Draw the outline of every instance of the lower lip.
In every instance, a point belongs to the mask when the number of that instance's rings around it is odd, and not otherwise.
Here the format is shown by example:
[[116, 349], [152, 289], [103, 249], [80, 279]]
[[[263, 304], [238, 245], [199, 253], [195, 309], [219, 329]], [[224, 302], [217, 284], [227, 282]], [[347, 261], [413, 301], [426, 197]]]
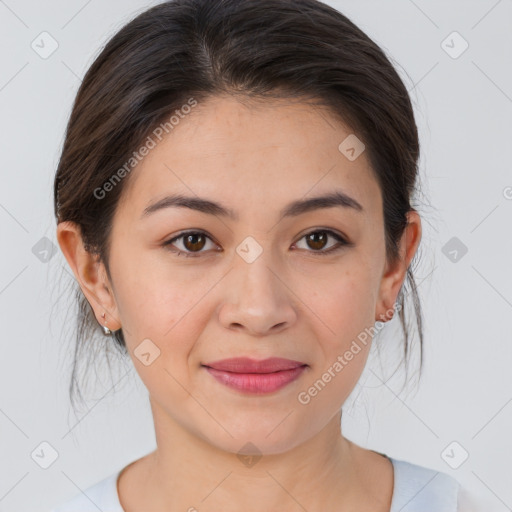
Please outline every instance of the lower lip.
[[270, 373], [250, 374], [235, 373], [215, 369], [205, 366], [206, 370], [216, 379], [224, 385], [243, 392], [260, 394], [264, 393], [268, 393], [279, 390], [298, 378], [306, 368], [306, 366], [302, 366], [292, 369]]

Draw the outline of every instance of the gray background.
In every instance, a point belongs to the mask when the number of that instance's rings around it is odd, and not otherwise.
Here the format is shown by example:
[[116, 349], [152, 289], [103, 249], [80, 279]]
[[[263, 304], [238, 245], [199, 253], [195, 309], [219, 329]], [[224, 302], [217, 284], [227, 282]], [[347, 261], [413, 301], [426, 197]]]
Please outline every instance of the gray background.
[[[423, 217], [421, 260], [416, 272], [426, 320], [425, 372], [420, 383], [401, 392], [400, 371], [391, 377], [388, 370], [399, 358], [398, 329], [392, 332], [394, 319], [379, 340], [384, 371], [374, 350], [360, 382], [344, 408], [343, 425], [345, 436], [364, 446], [450, 474], [489, 502], [489, 510], [512, 511], [512, 384], [512, 270], [511, 222], [512, 218], [512, 0], [327, 1], [349, 17], [390, 55], [411, 92], [422, 142], [421, 168], [423, 193], [418, 208]], [[133, 16], [158, 2], [128, 1], [0, 0], [1, 64], [0, 68], [1, 150], [0, 227], [1, 232], [0, 299], [2, 354], [0, 361], [0, 511], [25, 512], [50, 509], [154, 448], [154, 435], [147, 394], [130, 363], [117, 365], [112, 380], [105, 366], [98, 363], [97, 384], [88, 390], [88, 406], [76, 418], [69, 409], [68, 390], [73, 339], [73, 298], [66, 289], [73, 280], [62, 253], [44, 253], [51, 241], [57, 245], [52, 207], [52, 184], [71, 104], [82, 77], [105, 41]], [[59, 43], [55, 52], [44, 60], [33, 48], [45, 30]], [[46, 470], [40, 467], [52, 452], [43, 442], [49, 443], [59, 456]], [[466, 451], [470, 456], [455, 470], [455, 466]], [[470, 46], [460, 55], [465, 40]], [[451, 35], [456, 30], [464, 40]]]

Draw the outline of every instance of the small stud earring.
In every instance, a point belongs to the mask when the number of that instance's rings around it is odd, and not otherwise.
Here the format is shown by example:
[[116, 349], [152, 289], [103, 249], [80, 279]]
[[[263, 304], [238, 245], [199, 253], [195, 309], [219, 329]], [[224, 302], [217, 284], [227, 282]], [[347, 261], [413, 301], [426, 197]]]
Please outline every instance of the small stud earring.
[[102, 316], [104, 320], [105, 324], [105, 326], [102, 326], [103, 330], [105, 335], [111, 335], [112, 332], [106, 325], [107, 322], [105, 318], [105, 313], [103, 313]]

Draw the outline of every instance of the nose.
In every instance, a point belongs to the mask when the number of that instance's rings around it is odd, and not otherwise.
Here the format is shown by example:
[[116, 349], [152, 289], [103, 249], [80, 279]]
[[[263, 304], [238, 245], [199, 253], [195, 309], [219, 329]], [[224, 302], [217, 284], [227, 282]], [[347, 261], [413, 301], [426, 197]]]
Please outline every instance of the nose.
[[223, 285], [225, 292], [222, 297], [222, 302], [219, 312], [219, 320], [226, 329], [235, 330], [254, 336], [263, 336], [280, 332], [296, 322], [297, 315], [294, 303], [293, 283], [286, 283], [286, 274], [272, 267], [272, 263], [264, 251], [255, 261], [249, 263], [236, 256], [232, 268], [227, 277], [229, 281]]

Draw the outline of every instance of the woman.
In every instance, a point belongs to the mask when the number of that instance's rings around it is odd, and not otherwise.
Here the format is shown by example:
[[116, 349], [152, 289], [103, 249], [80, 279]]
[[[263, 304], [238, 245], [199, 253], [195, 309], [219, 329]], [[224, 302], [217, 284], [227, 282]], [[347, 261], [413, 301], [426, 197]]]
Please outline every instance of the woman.
[[404, 281], [410, 283], [422, 343], [421, 316], [411, 265], [421, 240], [421, 219], [411, 204], [417, 179], [418, 135], [408, 92], [384, 52], [347, 18], [329, 6], [313, 0], [177, 0], [159, 4], [136, 17], [110, 40], [88, 71], [77, 94], [55, 180], [55, 207], [58, 242], [83, 292], [81, 308], [91, 314], [79, 331], [82, 346], [91, 328], [102, 326], [113, 342], [129, 355], [149, 393], [158, 448], [93, 486], [55, 511], [224, 510], [392, 511], [456, 511], [460, 495], [458, 482], [448, 475], [360, 447], [341, 434], [341, 409], [364, 369], [373, 336], [397, 313], [403, 326], [405, 352], [411, 349], [404, 314]]

